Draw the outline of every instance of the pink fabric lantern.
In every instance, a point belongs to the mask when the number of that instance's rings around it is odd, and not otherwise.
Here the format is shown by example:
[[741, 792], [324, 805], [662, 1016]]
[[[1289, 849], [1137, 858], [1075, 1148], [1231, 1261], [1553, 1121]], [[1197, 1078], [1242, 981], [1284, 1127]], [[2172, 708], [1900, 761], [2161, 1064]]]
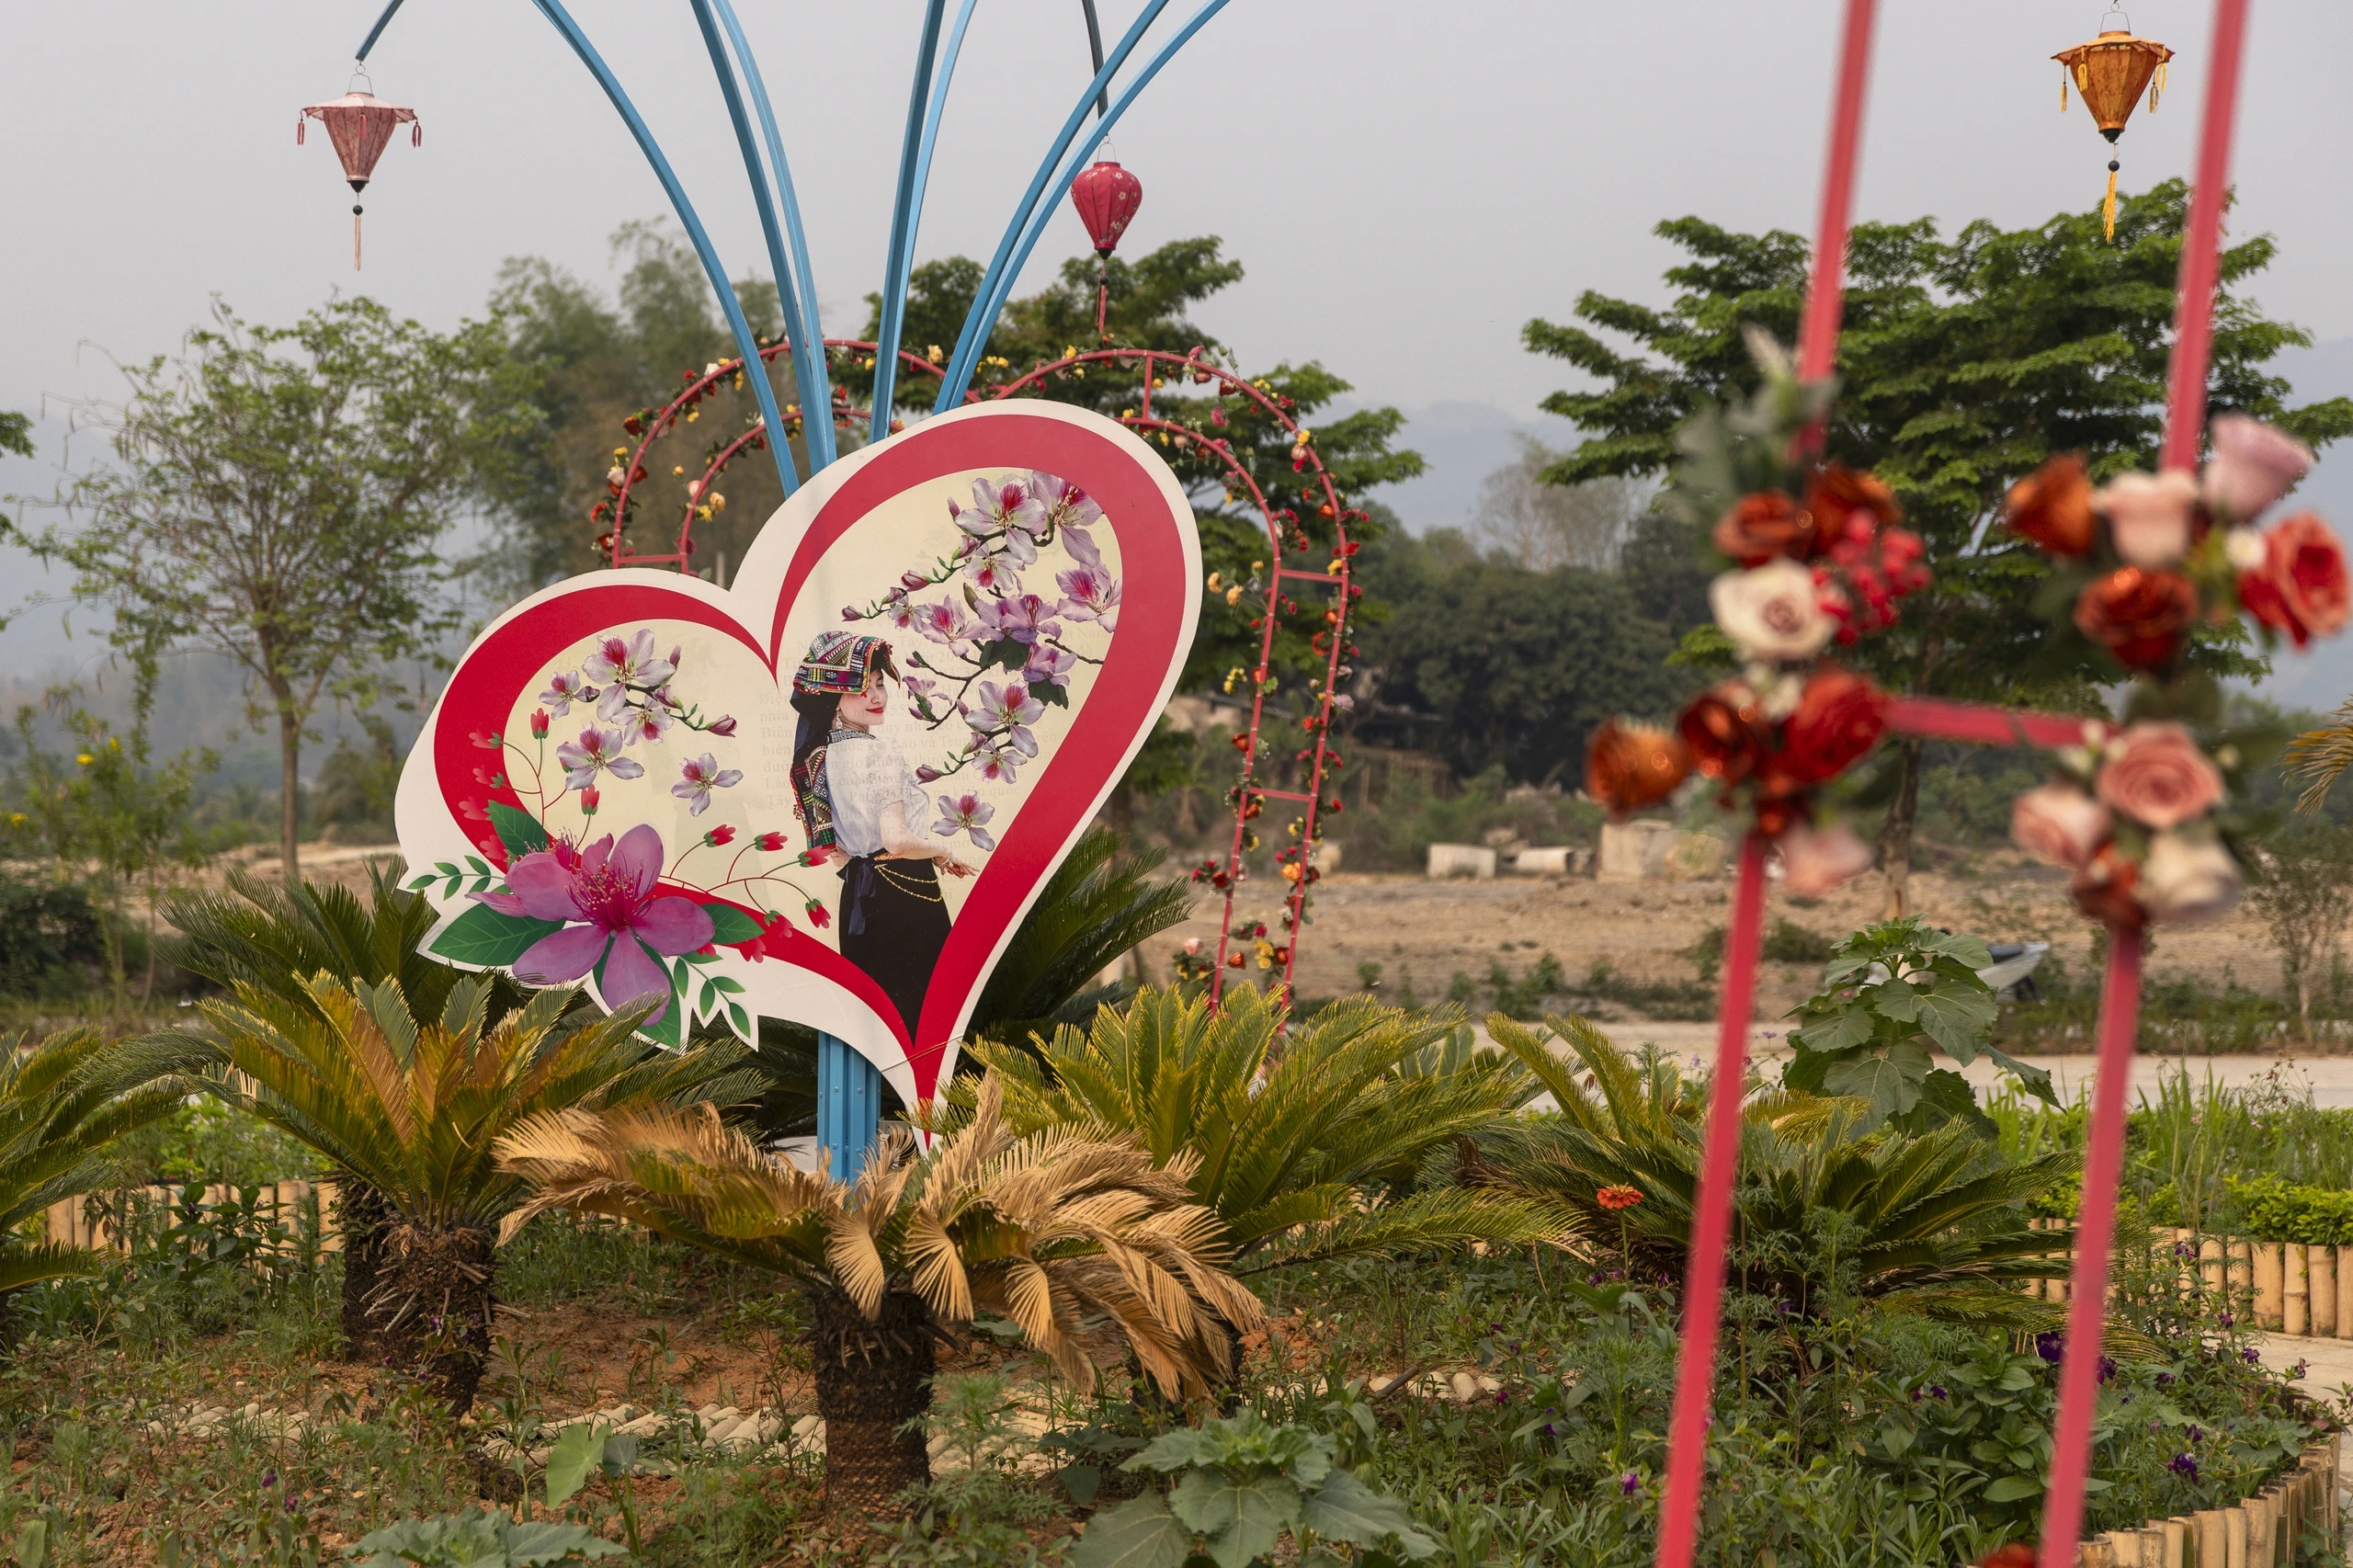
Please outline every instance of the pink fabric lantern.
[[1115, 161], [1098, 161], [1074, 176], [1071, 188], [1072, 200], [1099, 256], [1108, 257], [1141, 204], [1141, 181]]
[[[355, 196], [366, 187], [375, 165], [400, 124], [412, 123], [412, 145], [421, 144], [421, 125], [414, 109], [384, 102], [367, 92], [354, 90], [336, 99], [305, 107], [298, 119], [297, 145], [303, 143], [307, 119], [317, 119], [325, 126]], [[354, 270], [360, 269], [360, 204], [354, 206]]]

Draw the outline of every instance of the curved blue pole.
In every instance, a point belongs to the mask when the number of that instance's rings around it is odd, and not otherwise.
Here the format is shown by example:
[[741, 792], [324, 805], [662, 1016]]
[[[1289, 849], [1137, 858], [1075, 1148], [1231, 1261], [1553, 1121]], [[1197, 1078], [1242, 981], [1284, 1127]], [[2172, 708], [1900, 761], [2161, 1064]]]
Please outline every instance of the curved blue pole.
[[977, 293], [974, 307], [967, 316], [934, 409], [941, 413], [958, 404], [973, 372], [996, 313], [993, 309], [984, 312], [981, 307], [993, 294], [1024, 228], [1090, 108], [1169, 0], [1147, 0], [1140, 15], [1087, 87], [1052, 144], [1017, 208]]
[[811, 261], [800, 209], [775, 117], [755, 57], [729, 0], [713, 0], [718, 17], [729, 39], [763, 131], [797, 281], [794, 291], [780, 296], [790, 338], [796, 381], [801, 392], [803, 410], [819, 409], [818, 419], [804, 418], [804, 439], [813, 472], [835, 460], [835, 433], [830, 412], [832, 392]]
[[881, 440], [889, 433], [907, 275], [911, 258], [917, 195], [915, 180], [945, 0], [927, 0], [904, 128], [885, 267], [885, 289], [879, 314], [870, 440]]
[[[747, 368], [758, 366], [758, 346], [739, 304], [724, 267], [677, 178], [641, 116], [598, 53], [558, 0], [533, 0], [597, 80], [653, 166], [699, 256]], [[799, 482], [783, 436], [784, 425], [767, 375], [752, 373], [749, 378], [771, 438], [767, 442], [786, 497], [795, 494]]]
[[[797, 343], [801, 336], [795, 323], [793, 278], [788, 267], [778, 218], [742, 94], [708, 0], [688, 0], [720, 82], [723, 101], [735, 131], [777, 285], [781, 329]], [[745, 360], [746, 373], [765, 386], [767, 378], [765, 364], [755, 355]], [[804, 391], [804, 434], [820, 422], [830, 429], [830, 412], [818, 403], [819, 418], [810, 418]], [[768, 425], [771, 447], [790, 451], [782, 425]], [[813, 452], [812, 472], [821, 465]]]
[[[886, 278], [885, 312], [882, 324], [893, 350], [901, 340], [915, 234], [927, 189], [928, 175], [943, 118], [945, 102], [969, 24], [976, 7], [977, 0], [963, 0], [933, 86], [916, 159], [906, 244]], [[889, 287], [894, 281], [896, 285], [895, 306]], [[895, 351], [891, 360], [893, 378], [896, 372]]]
[[364, 62], [383, 31], [404, 0], [390, 0], [355, 54], [356, 61]]
[[[1209, 0], [1146, 64], [1062, 167], [1051, 187], [1057, 199], [1100, 145], [1114, 124], [1175, 54], [1227, 4], [1228, 0]], [[986, 282], [967, 323], [967, 335], [984, 344], [1021, 270], [1053, 214], [1055, 204], [1040, 204], [1030, 214], [1009, 265], [995, 279], [993, 287]], [[961, 402], [977, 361], [976, 353], [969, 362], [961, 356], [944, 379], [938, 406], [943, 409]]]

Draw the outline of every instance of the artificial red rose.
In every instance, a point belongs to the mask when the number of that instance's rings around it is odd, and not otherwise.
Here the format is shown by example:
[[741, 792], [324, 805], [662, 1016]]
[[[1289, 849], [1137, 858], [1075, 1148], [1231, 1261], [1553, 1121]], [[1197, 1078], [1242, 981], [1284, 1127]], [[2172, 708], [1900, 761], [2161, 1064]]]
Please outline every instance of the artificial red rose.
[[2241, 575], [2237, 587], [2242, 606], [2263, 624], [2290, 636], [2300, 649], [2314, 635], [2329, 636], [2342, 630], [2347, 620], [2348, 598], [2353, 598], [2342, 546], [2329, 527], [2313, 513], [2304, 512], [2290, 516], [2263, 536], [2266, 557], [2261, 566]]
[[2032, 474], [2012, 484], [2005, 501], [2006, 517], [2009, 528], [2055, 554], [2070, 557], [2087, 556], [2095, 543], [2095, 521], [2091, 505], [2091, 487], [2079, 455], [2069, 453], [2052, 457]]
[[1804, 830], [1810, 820], [1810, 803], [1802, 794], [1778, 794], [1770, 792], [1764, 777], [1760, 774], [1757, 797], [1754, 804], [1754, 816], [1756, 832], [1767, 840], [1785, 842], [1790, 835]]
[[2196, 589], [2187, 578], [2174, 572], [2125, 566], [2094, 580], [2081, 592], [2074, 612], [2075, 623], [2087, 637], [2108, 648], [2128, 668], [2147, 669], [2164, 665], [2174, 657], [2199, 608]]
[[1728, 787], [1743, 781], [1753, 772], [1769, 747], [1769, 731], [1756, 692], [1745, 683], [1732, 680], [1701, 694], [1687, 706], [1677, 719], [1677, 732], [1688, 748], [1693, 768]]
[[2137, 929], [2146, 918], [2133, 894], [2139, 868], [2111, 844], [2103, 846], [2077, 874], [2070, 889], [2079, 910], [2089, 918], [2114, 926]]
[[1895, 522], [1904, 515], [1889, 486], [1873, 473], [1853, 470], [1832, 461], [1816, 470], [1809, 482], [1807, 506], [1822, 533], [1833, 538], [1845, 529], [1853, 513], [1865, 512], [1873, 525]]
[[1762, 491], [1741, 497], [1718, 521], [1711, 538], [1716, 550], [1744, 566], [1756, 566], [1779, 555], [1802, 561], [1818, 552], [1824, 541], [1814, 511], [1800, 508], [1792, 497], [1780, 491]]
[[2207, 813], [2222, 801], [2225, 781], [2186, 727], [2170, 722], [2145, 722], [2130, 725], [2109, 747], [2094, 782], [2101, 803], [2152, 830], [2162, 833]]
[[1888, 725], [1889, 698], [1867, 678], [1831, 665], [1816, 670], [1806, 683], [1796, 709], [1784, 722], [1781, 747], [1774, 761], [1775, 770], [1802, 787], [1816, 785], [1836, 776], [1876, 745]]
[[1689, 748], [1679, 736], [1654, 727], [1626, 723], [1612, 717], [1596, 729], [1588, 743], [1586, 793], [1615, 814], [1624, 814], [1666, 798], [1691, 773], [1692, 762]]

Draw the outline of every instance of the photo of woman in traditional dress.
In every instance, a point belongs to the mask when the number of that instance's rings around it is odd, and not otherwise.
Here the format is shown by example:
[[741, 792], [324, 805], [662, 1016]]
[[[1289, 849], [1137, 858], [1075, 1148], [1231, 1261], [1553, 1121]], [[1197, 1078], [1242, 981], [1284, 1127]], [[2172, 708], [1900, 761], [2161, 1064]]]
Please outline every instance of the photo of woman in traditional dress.
[[928, 836], [918, 826], [930, 802], [895, 741], [882, 732], [892, 703], [887, 682], [900, 679], [887, 641], [834, 630], [818, 635], [794, 675], [791, 704], [800, 715], [790, 773], [795, 810], [808, 840], [812, 864], [836, 863], [843, 886], [838, 911], [840, 953], [881, 985], [914, 1040], [926, 989], [951, 926], [938, 876], [970, 877], [974, 868], [956, 858], [953, 844]]

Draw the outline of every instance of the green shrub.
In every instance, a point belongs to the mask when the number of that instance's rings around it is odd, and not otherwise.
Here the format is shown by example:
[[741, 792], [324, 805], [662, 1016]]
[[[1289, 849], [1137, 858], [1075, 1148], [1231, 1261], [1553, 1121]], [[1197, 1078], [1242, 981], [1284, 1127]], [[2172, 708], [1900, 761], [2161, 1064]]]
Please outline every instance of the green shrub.
[[2335, 1190], [2291, 1185], [2275, 1175], [2246, 1179], [2225, 1177], [2226, 1188], [2236, 1201], [2247, 1234], [2260, 1241], [2333, 1245], [2353, 1244], [2353, 1191]]
[[107, 962], [102, 915], [85, 888], [77, 883], [32, 883], [0, 879], [0, 995], [42, 1002], [89, 992], [103, 984]]

